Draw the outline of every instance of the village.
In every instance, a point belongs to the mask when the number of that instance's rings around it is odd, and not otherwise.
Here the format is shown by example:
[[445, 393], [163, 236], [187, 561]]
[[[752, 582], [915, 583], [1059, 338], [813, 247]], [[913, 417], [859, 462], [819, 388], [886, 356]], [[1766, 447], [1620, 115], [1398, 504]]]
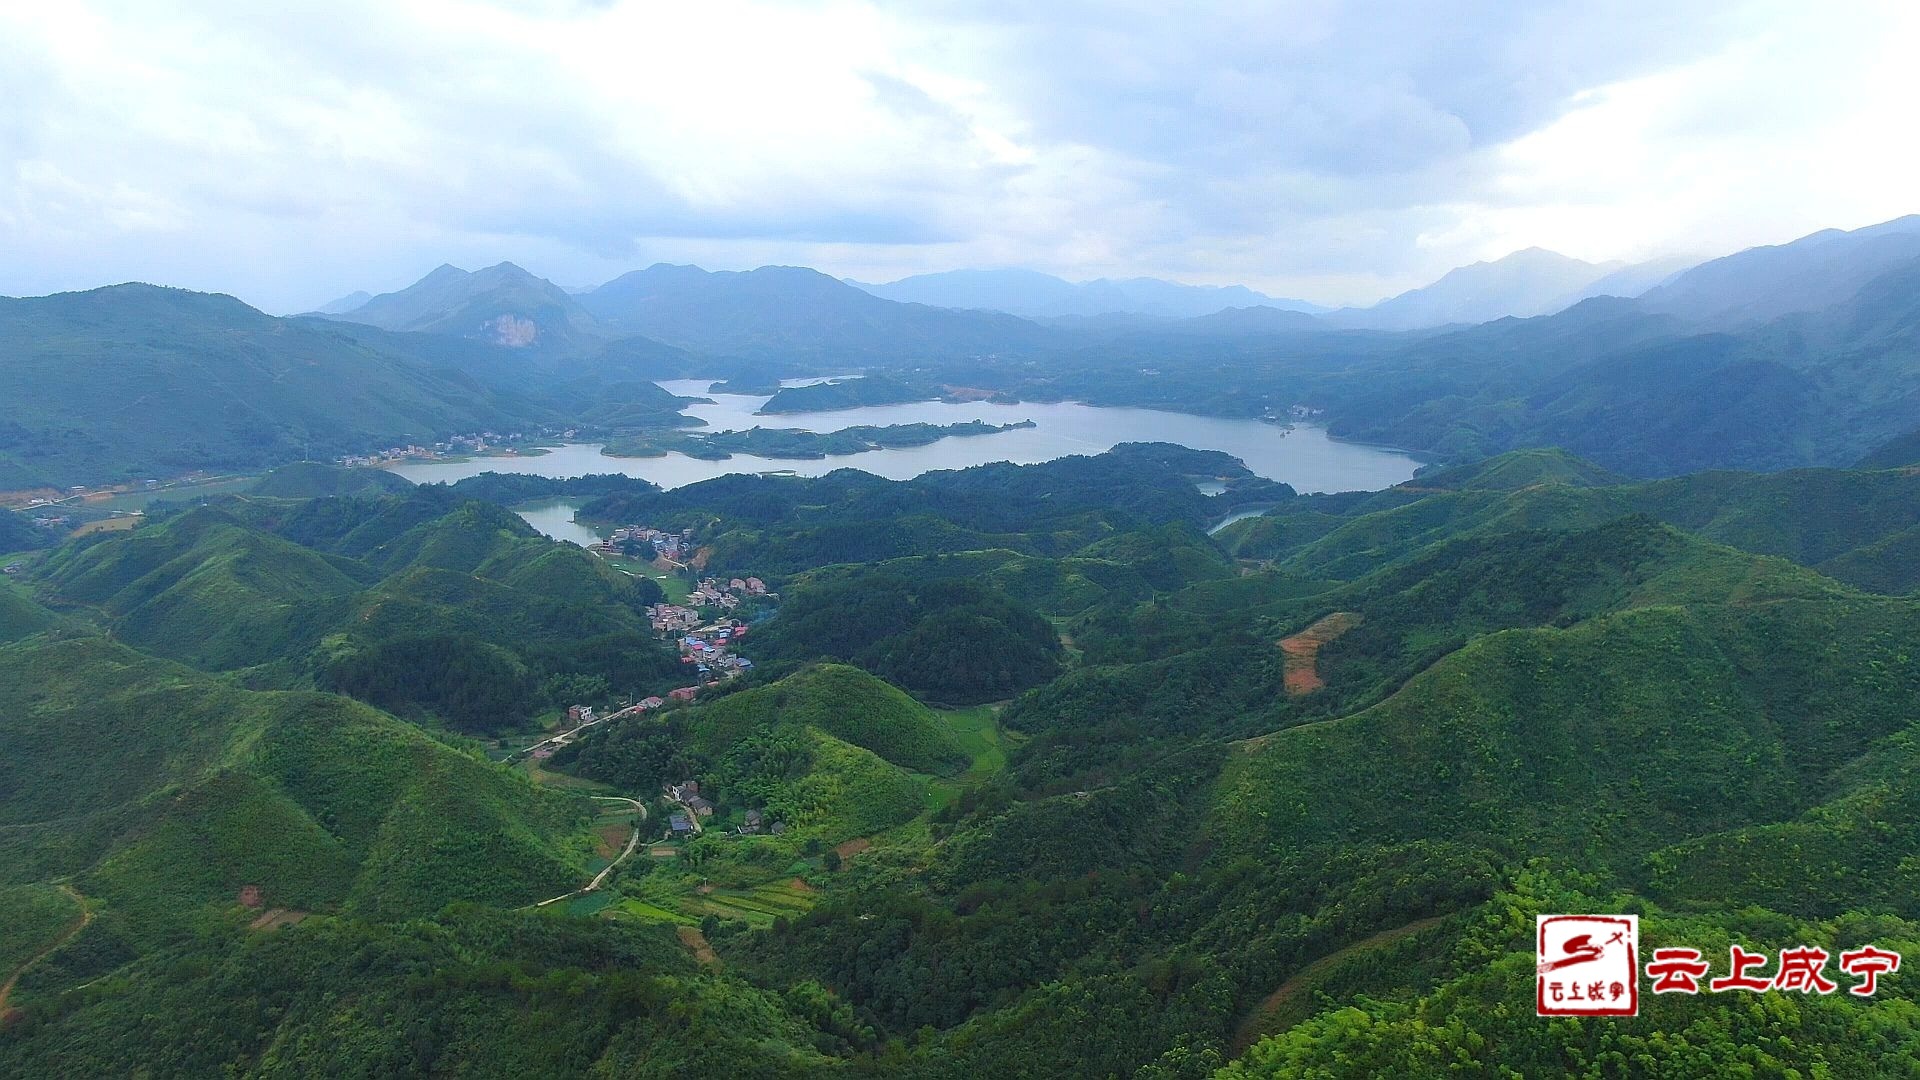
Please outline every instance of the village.
[[[550, 758], [554, 752], [601, 724], [693, 700], [702, 692], [753, 671], [753, 661], [734, 650], [749, 634], [752, 617], [778, 602], [779, 597], [758, 576], [730, 577], [694, 577], [683, 599], [650, 605], [644, 610], [655, 635], [673, 642], [690, 677], [687, 684], [661, 695], [649, 696], [615, 711], [602, 712], [590, 705], [571, 705], [558, 732], [523, 752], [537, 761]], [[639, 559], [680, 574], [689, 572], [693, 545], [693, 530], [662, 530], [642, 523], [619, 526], [587, 550], [604, 559]], [[701, 794], [698, 780], [691, 778], [663, 786], [662, 797], [671, 807], [662, 841], [669, 843], [706, 834], [717, 806]], [[760, 809], [746, 809], [725, 833], [729, 835], [782, 834], [786, 823], [768, 819]]]
[[[663, 840], [683, 840], [706, 833], [706, 823], [716, 815], [718, 808], [712, 801], [702, 796], [699, 783], [696, 779], [688, 779], [675, 784], [664, 785], [664, 797], [677, 808], [670, 814]], [[787, 830], [783, 821], [769, 821], [760, 809], [747, 809], [741, 816], [740, 823], [731, 830], [731, 835], [781, 835]]]
[[[450, 436], [445, 440], [426, 445], [414, 444], [398, 445], [357, 455], [343, 455], [335, 460], [344, 467], [380, 468], [406, 461], [434, 460], [469, 455], [513, 455], [531, 437], [521, 432], [497, 433], [491, 430]], [[578, 435], [574, 428], [554, 432], [542, 432], [541, 435], [569, 439]]]
[[692, 684], [670, 691], [668, 700], [691, 700], [702, 688], [713, 687], [753, 670], [753, 661], [733, 651], [740, 641], [747, 637], [751, 629], [743, 617], [732, 614], [750, 599], [777, 601], [758, 577], [723, 580], [715, 578], [700, 579], [683, 603], [660, 603], [646, 608], [654, 632], [675, 642], [682, 664], [691, 668]]
[[[690, 666], [691, 684], [671, 691], [666, 700], [689, 701], [702, 690], [752, 670], [752, 661], [733, 652], [735, 645], [749, 633], [744, 608], [775, 603], [778, 599], [758, 576], [728, 578], [708, 577], [696, 579], [683, 600], [652, 605], [645, 610], [655, 634], [674, 641], [683, 664]], [[641, 558], [683, 573], [691, 560], [692, 530], [668, 531], [641, 524], [619, 526], [604, 540], [588, 549], [602, 558]]]

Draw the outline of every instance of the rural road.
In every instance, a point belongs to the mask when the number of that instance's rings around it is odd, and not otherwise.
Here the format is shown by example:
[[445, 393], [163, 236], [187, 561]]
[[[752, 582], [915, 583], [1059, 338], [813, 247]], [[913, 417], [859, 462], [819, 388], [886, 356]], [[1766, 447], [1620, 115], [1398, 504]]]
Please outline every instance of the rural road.
[[595, 876], [588, 884], [579, 889], [536, 903], [535, 907], [546, 906], [598, 890], [614, 869], [632, 855], [639, 843], [648, 814], [645, 805], [638, 800], [626, 797], [594, 795], [589, 797], [597, 800], [626, 803], [632, 806], [638, 816], [634, 823], [629, 840], [624, 850]]

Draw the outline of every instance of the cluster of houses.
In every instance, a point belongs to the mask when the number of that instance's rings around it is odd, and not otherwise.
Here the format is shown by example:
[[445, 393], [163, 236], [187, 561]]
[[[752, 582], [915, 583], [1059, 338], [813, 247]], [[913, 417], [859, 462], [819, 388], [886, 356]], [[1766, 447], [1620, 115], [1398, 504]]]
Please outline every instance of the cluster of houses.
[[735, 610], [747, 599], [757, 597], [777, 599], [777, 595], [768, 591], [763, 581], [756, 577], [732, 579], [724, 583], [718, 578], [700, 579], [684, 604], [664, 603], [648, 607], [648, 615], [655, 631], [664, 635], [702, 629], [716, 611], [723, 613]]
[[[526, 437], [521, 433], [499, 433], [485, 431], [452, 436], [446, 440], [427, 445], [411, 444], [390, 447], [363, 455], [345, 455], [338, 459], [344, 467], [380, 467], [398, 460], [431, 459], [450, 454], [483, 453], [500, 448], [504, 444], [517, 443]], [[563, 438], [573, 434], [571, 431], [562, 433]]]
[[691, 666], [699, 684], [716, 685], [721, 679], [730, 679], [752, 670], [752, 660], [732, 652], [733, 647], [748, 634], [748, 628], [728, 619], [701, 632], [689, 633], [677, 638], [682, 664]]
[[23, 572], [24, 568], [24, 564], [20, 562], [11, 562], [0, 568], [0, 572], [10, 576], [17, 575]]
[[[701, 795], [698, 780], [689, 779], [666, 787], [667, 798], [683, 808], [669, 815], [668, 838], [683, 838], [703, 832], [700, 821], [713, 818], [716, 805]], [[785, 823], [778, 821], [768, 822], [762, 811], [750, 809], [743, 814], [743, 822], [733, 830], [738, 835], [768, 834], [779, 835], [785, 832]]]
[[686, 529], [679, 532], [660, 530], [644, 525], [625, 525], [614, 530], [607, 539], [589, 549], [595, 553], [605, 556], [625, 554], [629, 557], [645, 557], [645, 549], [651, 547], [653, 556], [677, 563], [684, 562], [692, 547], [692, 529]]
[[70, 515], [37, 515], [31, 520], [34, 526], [48, 529], [65, 527], [73, 523]]

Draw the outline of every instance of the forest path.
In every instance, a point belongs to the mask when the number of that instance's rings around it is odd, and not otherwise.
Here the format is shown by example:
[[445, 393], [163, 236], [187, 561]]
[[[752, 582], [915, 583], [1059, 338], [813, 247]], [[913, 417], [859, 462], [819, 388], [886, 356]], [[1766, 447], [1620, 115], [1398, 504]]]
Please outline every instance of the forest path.
[[19, 965], [0, 987], [0, 1021], [9, 1014], [8, 1002], [12, 991], [20, 978], [34, 965], [65, 944], [93, 921], [94, 913], [86, 907], [84, 899], [70, 885], [62, 884], [58, 887], [81, 906], [81, 913], [54, 941]]
[[1237, 1058], [1261, 1038], [1277, 1032], [1266, 1030], [1266, 1023], [1278, 1009], [1303, 989], [1307, 983], [1355, 953], [1387, 944], [1438, 924], [1449, 916], [1441, 915], [1427, 918], [1374, 934], [1312, 962], [1294, 974], [1252, 1009], [1237, 1028], [1230, 1051], [1231, 1056]]

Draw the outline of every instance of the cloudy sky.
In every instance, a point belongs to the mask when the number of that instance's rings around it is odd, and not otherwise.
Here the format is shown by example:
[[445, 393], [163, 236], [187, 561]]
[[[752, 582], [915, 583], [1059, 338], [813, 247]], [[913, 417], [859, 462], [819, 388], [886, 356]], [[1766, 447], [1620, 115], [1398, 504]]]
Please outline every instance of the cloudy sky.
[[1907, 1], [1619, 0], [1305, 0], [1265, 3], [660, 0], [338, 0], [289, 2], [0, 2], [0, 294], [33, 294], [133, 279], [234, 293], [273, 312], [306, 309], [347, 291], [399, 288], [443, 261], [472, 268], [508, 258], [565, 285], [591, 284], [660, 260], [731, 269], [786, 262], [872, 280], [964, 266], [1025, 266], [1080, 278], [1140, 274], [1253, 287], [1327, 303], [1369, 302], [1466, 263], [1537, 245], [1595, 261], [1709, 254], [1920, 212], [1920, 145], [1910, 134], [1920, 90], [1920, 6]]

